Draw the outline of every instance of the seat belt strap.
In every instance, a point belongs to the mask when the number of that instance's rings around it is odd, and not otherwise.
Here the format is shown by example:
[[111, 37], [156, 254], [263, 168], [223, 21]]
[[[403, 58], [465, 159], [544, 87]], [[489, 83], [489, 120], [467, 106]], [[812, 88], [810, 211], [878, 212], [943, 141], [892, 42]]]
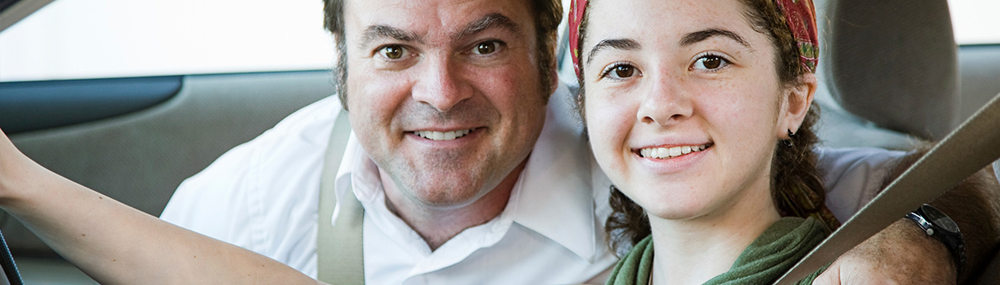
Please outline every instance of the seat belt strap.
[[344, 285], [364, 285], [364, 279], [362, 234], [362, 226], [364, 211], [349, 185], [338, 212], [335, 224], [331, 222], [337, 203], [335, 192], [336, 176], [343, 157], [351, 130], [347, 112], [342, 110], [338, 115], [325, 154], [323, 168], [321, 174], [319, 201], [317, 243], [317, 262], [318, 280], [331, 284]]
[[994, 173], [998, 181], [1000, 181], [1000, 160], [998, 160], [993, 163], [993, 165]]
[[776, 284], [792, 284], [835, 260], [841, 255], [903, 217], [908, 213], [923, 204], [934, 199], [1000, 157], [1000, 98], [999, 94], [945, 138], [895, 180], [881, 193], [785, 274]]

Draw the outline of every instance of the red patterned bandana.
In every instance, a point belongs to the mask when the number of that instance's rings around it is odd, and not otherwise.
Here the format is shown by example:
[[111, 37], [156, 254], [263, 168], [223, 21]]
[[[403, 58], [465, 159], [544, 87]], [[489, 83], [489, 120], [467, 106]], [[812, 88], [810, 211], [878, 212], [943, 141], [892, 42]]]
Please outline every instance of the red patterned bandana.
[[810, 72], [815, 73], [816, 66], [818, 62], [818, 35], [816, 22], [815, 9], [812, 0], [777, 0], [776, 2], [782, 11], [793, 36], [797, 42], [801, 64]]
[[578, 78], [581, 76], [580, 67], [580, 48], [579, 44], [580, 34], [580, 28], [585, 15], [585, 11], [588, 5], [588, 0], [572, 0], [570, 6], [568, 18], [569, 31], [569, 43], [571, 55], [574, 64], [574, 68]]
[[[806, 70], [814, 73], [818, 60], [818, 35], [816, 23], [815, 9], [812, 0], [774, 0], [782, 12], [797, 43], [801, 63]], [[589, 0], [572, 0], [570, 7], [568, 20], [569, 28], [569, 42], [570, 50], [577, 76], [580, 77], [580, 48], [579, 44], [581, 23], [585, 15], [585, 11]]]

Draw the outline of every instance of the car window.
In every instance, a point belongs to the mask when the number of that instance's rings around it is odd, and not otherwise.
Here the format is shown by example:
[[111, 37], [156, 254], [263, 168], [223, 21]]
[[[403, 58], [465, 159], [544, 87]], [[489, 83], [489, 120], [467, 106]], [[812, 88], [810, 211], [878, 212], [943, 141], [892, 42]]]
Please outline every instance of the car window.
[[261, 0], [181, 0], [159, 1], [107, 0], [60, 0], [51, 3], [0, 34], [0, 81], [13, 81], [217, 73], [328, 69], [333, 61], [333, 38], [323, 29], [322, 0], [304, 0], [265, 1]]
[[961, 45], [978, 44], [996, 44], [1000, 43], [1000, 17], [996, 17], [996, 13], [1000, 11], [1000, 1], [994, 0], [948, 0], [956, 42]]

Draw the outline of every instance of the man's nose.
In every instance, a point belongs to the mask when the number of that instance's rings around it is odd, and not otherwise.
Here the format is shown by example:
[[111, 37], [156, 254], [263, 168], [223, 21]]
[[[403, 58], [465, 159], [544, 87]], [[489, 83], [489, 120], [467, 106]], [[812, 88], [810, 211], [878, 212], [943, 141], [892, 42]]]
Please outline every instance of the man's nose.
[[637, 112], [637, 119], [641, 122], [647, 124], [670, 125], [692, 116], [694, 107], [690, 95], [685, 92], [681, 82], [677, 77], [667, 72], [659, 72], [650, 84], [648, 91], [641, 103]]
[[463, 101], [471, 97], [473, 93], [473, 89], [464, 76], [452, 65], [456, 64], [447, 59], [439, 59], [441, 60], [428, 61], [418, 78], [416, 83], [413, 88], [412, 93], [413, 98], [419, 102], [427, 104], [442, 112], [446, 112]]

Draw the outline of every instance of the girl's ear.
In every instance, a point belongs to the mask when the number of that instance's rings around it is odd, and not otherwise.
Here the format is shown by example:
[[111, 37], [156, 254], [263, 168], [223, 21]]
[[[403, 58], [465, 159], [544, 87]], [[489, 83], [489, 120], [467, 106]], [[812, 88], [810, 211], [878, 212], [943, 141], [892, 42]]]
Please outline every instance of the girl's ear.
[[777, 135], [780, 140], [789, 139], [788, 132], [797, 133], [799, 128], [808, 112], [814, 97], [815, 92], [817, 88], [817, 79], [814, 73], [807, 73], [800, 76], [798, 83], [785, 89], [784, 95], [785, 97], [783, 107], [780, 111], [782, 112], [778, 126]]

